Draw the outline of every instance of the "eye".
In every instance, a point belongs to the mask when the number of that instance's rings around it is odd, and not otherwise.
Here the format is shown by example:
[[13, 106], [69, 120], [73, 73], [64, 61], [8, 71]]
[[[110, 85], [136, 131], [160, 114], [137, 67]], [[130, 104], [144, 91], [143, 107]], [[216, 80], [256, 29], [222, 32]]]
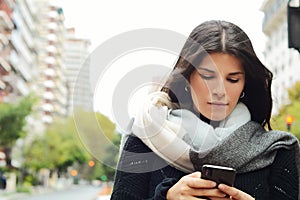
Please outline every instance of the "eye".
[[240, 79], [228, 78], [227, 80], [232, 83], [237, 83], [239, 80]]
[[213, 75], [203, 74], [199, 74], [201, 78], [203, 78], [205, 80], [209, 80], [214, 78], [214, 76]]

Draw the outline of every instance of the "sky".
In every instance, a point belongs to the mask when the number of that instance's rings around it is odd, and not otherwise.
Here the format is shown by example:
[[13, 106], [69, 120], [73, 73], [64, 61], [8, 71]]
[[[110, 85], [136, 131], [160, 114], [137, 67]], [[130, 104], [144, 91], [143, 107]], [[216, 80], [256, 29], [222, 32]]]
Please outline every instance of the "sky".
[[[257, 0], [180, 0], [153, 0], [149, 1], [143, 0], [112, 0], [108, 1], [92, 0], [77, 1], [71, 0], [59, 0], [58, 3], [63, 9], [65, 18], [65, 26], [74, 28], [77, 37], [91, 40], [91, 52], [96, 51], [97, 48], [116, 36], [129, 31], [145, 28], [164, 29], [173, 31], [188, 36], [192, 29], [204, 21], [212, 19], [226, 20], [234, 23], [239, 26], [247, 33], [253, 44], [255, 50], [259, 57], [263, 59], [262, 53], [264, 48], [265, 41], [265, 37], [262, 31], [262, 26], [263, 14], [260, 10], [263, 0]], [[105, 69], [105, 73], [101, 73], [101, 77], [97, 77], [93, 87], [95, 91], [94, 95], [95, 109], [108, 116], [113, 121], [119, 121], [112, 110], [113, 104], [107, 103], [112, 101], [113, 92], [116, 88], [121, 79], [125, 77], [132, 68], [128, 69], [123, 65], [140, 66], [149, 64], [153, 58], [161, 60], [154, 63], [165, 66], [169, 62], [173, 62], [175, 56], [161, 51], [147, 51], [135, 51], [135, 54], [129, 53], [121, 56], [110, 63], [110, 68], [115, 68], [115, 70]], [[137, 99], [141, 98], [143, 92], [138, 92], [142, 84], [136, 86], [129, 99], [124, 99], [127, 103], [126, 107], [135, 107]], [[107, 99], [101, 103], [97, 103], [99, 97], [107, 96]], [[130, 116], [133, 111], [128, 111]], [[135, 61], [138, 57], [141, 61]], [[125, 70], [122, 71], [120, 66]], [[114, 76], [114, 81], [111, 80]]]
[[153, 0], [149, 1], [141, 0], [113, 0], [107, 1], [87, 0], [83, 1], [63, 0], [58, 0], [58, 4], [64, 9], [65, 23], [68, 27], [75, 27], [77, 36], [81, 37], [91, 39], [92, 43], [92, 48], [95, 48], [104, 41], [120, 33], [134, 29], [141, 28], [163, 28], [176, 31], [186, 35], [196, 26], [205, 20], [214, 19], [221, 19], [230, 21], [240, 26], [249, 36], [253, 41], [255, 48], [262, 52], [263, 45], [259, 42], [265, 37], [261, 31], [263, 14], [260, 10], [263, 0], [205, 0]]

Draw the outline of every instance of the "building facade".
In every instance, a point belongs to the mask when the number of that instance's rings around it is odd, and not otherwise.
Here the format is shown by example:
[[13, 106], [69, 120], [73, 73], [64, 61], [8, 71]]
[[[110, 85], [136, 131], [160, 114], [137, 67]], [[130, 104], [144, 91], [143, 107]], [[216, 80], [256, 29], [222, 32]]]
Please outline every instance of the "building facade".
[[[86, 110], [91, 111], [93, 110], [93, 107], [91, 99], [93, 98], [92, 92], [89, 85], [89, 71], [84, 69], [89, 69], [90, 61], [89, 52], [90, 44], [91, 46], [90, 40], [86, 39], [78, 38], [76, 37], [74, 28], [69, 28], [67, 32], [64, 47], [64, 57], [63, 61], [64, 65], [64, 72], [66, 76], [69, 88], [68, 108], [68, 112], [71, 113], [73, 112], [74, 106], [78, 106]], [[74, 94], [75, 89], [76, 93]], [[81, 95], [74, 95], [79, 94]]]
[[[10, 0], [0, 0], [0, 49], [1, 47], [0, 56], [0, 102], [4, 103], [9, 102], [13, 102], [19, 97], [27, 95], [30, 91], [28, 83], [37, 75], [36, 72], [37, 72], [35, 62], [35, 55], [29, 50], [32, 46], [29, 41], [31, 36], [27, 28], [28, 28], [20, 16], [15, 14], [19, 11], [15, 7], [14, 1]], [[21, 34], [24, 34], [28, 37], [20, 37]]]
[[35, 23], [37, 26], [37, 36], [35, 39], [37, 47], [38, 57], [37, 56], [38, 61], [39, 77], [36, 83], [36, 92], [40, 99], [38, 109], [41, 114], [41, 118], [44, 123], [49, 124], [53, 122], [54, 118], [63, 117], [67, 117], [68, 92], [67, 81], [63, 71], [63, 65], [62, 58], [64, 53], [63, 50], [63, 46], [65, 39], [65, 31], [63, 10], [59, 7], [52, 3], [54, 1], [44, 0], [27, 0], [32, 13], [35, 17]]
[[80, 91], [81, 96], [73, 97], [73, 93], [76, 81], [87, 82], [86, 77], [77, 77], [81, 68], [89, 65], [89, 61], [88, 57], [89, 53], [90, 41], [86, 39], [77, 38], [75, 35], [75, 29], [67, 29], [64, 24], [64, 15], [63, 10], [59, 5], [59, 1], [51, 0], [0, 0], [0, 103], [11, 102], [15, 101], [32, 92], [39, 98], [39, 103], [34, 107], [38, 114], [37, 119], [41, 120], [43, 124], [48, 124], [52, 123], [54, 118], [61, 117], [65, 117], [71, 114], [73, 102], [82, 107], [89, 110], [93, 109], [91, 103], [92, 94], [89, 89], [89, 83], [80, 84], [80, 87], [75, 88]]
[[287, 90], [295, 84], [295, 82], [300, 81], [300, 56], [297, 50], [288, 48], [288, 31], [287, 12], [288, 0], [265, 0], [262, 5], [261, 8], [264, 14], [263, 27], [263, 31], [267, 38], [264, 53], [265, 62], [268, 68], [273, 72], [274, 76], [272, 91], [273, 91], [274, 107], [273, 111], [275, 115], [281, 106], [289, 103], [288, 94]]

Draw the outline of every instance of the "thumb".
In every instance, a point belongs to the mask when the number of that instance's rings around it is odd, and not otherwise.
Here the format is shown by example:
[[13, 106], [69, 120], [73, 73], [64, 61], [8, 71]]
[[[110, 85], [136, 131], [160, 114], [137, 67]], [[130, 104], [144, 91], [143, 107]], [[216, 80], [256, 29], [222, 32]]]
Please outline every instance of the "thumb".
[[201, 172], [197, 171], [195, 172], [194, 172], [186, 176], [191, 177], [200, 178], [201, 176]]

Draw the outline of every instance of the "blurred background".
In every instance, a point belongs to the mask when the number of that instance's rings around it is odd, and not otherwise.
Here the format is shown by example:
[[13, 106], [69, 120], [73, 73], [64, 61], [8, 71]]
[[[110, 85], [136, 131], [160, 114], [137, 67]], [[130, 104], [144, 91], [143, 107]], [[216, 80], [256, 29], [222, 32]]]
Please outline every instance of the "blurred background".
[[[112, 113], [110, 93], [98, 95], [96, 91], [91, 90], [90, 81], [83, 81], [78, 84], [78, 79], [86, 78], [78, 75], [81, 69], [89, 66], [92, 61], [90, 55], [107, 40], [116, 35], [128, 31], [141, 28], [161, 28], [175, 31], [187, 36], [193, 28], [205, 20], [214, 19], [221, 19], [234, 22], [248, 33], [257, 54], [263, 63], [274, 73], [273, 88], [274, 105], [272, 119], [272, 128], [291, 132], [300, 138], [300, 38], [300, 16], [299, 1], [278, 0], [228, 1], [206, 1], [202, 0], [174, 1], [168, 0], [161, 2], [157, 0], [145, 2], [135, 0], [129, 1], [114, 1], [106, 2], [60, 0], [0, 0], [0, 195], [0, 199], [46, 199], [42, 194], [53, 195], [53, 199], [93, 199], [108, 198], [113, 180], [118, 157], [121, 134], [114, 116], [118, 113]], [[85, 137], [92, 138], [99, 133], [99, 127], [90, 124], [89, 116], [93, 116], [101, 128], [100, 141], [88, 145], [96, 145], [102, 160], [89, 151], [87, 144], [78, 132], [76, 121], [85, 125], [80, 127], [80, 133], [86, 133]], [[109, 83], [105, 83], [109, 90], [114, 90]], [[74, 96], [74, 89], [81, 94]], [[108, 99], [103, 102], [98, 99]]]

